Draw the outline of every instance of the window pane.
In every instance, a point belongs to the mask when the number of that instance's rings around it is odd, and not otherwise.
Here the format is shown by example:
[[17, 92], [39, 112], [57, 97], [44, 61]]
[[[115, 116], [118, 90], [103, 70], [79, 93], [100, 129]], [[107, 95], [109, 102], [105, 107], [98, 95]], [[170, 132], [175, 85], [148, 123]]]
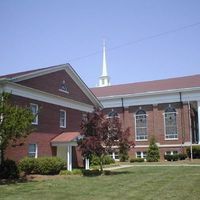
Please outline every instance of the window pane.
[[35, 117], [32, 123], [35, 124], [39, 123], [38, 122], [38, 115], [37, 117], [38, 111], [38, 105], [36, 104], [31, 104], [30, 107], [31, 111]]
[[[147, 115], [143, 113], [145, 113], [145, 111], [141, 110], [139, 111], [138, 111], [135, 117], [136, 119], [136, 139], [139, 140], [146, 140], [147, 138]], [[138, 114], [138, 113], [142, 113], [143, 114]]]
[[36, 144], [29, 144], [29, 152], [28, 153], [29, 157], [36, 157], [36, 156], [37, 148], [36, 150], [37, 146]]
[[141, 152], [136, 152], [136, 156], [137, 158], [141, 158]]
[[64, 111], [60, 111], [60, 127], [65, 127], [66, 125], [66, 112]]
[[166, 139], [174, 139], [178, 138], [177, 125], [176, 112], [173, 112], [176, 110], [172, 108], [168, 109], [170, 108], [166, 109], [165, 114], [165, 125]]

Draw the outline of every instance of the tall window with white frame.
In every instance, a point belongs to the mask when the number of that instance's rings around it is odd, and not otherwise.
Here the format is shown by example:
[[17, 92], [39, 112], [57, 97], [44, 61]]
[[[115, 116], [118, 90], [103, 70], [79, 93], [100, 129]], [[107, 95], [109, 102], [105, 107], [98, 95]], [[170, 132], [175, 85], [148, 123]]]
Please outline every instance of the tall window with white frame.
[[37, 158], [38, 156], [38, 148], [37, 144], [29, 144], [28, 149], [28, 156], [31, 157]]
[[32, 123], [32, 124], [37, 125], [38, 125], [38, 105], [36, 104], [31, 103], [30, 106], [31, 111], [35, 117]]
[[178, 139], [177, 122], [177, 113], [175, 109], [170, 106], [165, 110], [164, 116], [165, 132], [165, 139], [168, 140]]
[[148, 139], [147, 128], [147, 115], [145, 111], [144, 110], [140, 110], [136, 112], [135, 119], [135, 129], [136, 137], [136, 141], [144, 141]]
[[64, 110], [60, 110], [59, 115], [60, 115], [59, 118], [59, 123], [61, 128], [66, 128], [66, 111]]

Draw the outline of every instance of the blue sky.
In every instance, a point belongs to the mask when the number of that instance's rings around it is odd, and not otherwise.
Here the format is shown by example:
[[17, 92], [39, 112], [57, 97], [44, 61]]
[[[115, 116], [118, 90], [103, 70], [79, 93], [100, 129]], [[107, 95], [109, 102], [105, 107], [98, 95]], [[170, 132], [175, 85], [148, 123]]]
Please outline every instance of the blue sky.
[[[200, 24], [192, 27], [150, 39], [142, 39], [144, 38], [192, 24], [200, 22], [200, 0], [0, 0], [0, 75], [55, 65], [69, 62], [89, 87], [95, 86], [101, 73], [102, 59], [102, 41], [105, 37], [107, 46], [107, 57], [108, 69], [112, 84], [118, 84], [159, 79], [196, 74], [200, 74]], [[141, 42], [133, 42], [141, 39]], [[119, 45], [121, 48], [114, 48]]]

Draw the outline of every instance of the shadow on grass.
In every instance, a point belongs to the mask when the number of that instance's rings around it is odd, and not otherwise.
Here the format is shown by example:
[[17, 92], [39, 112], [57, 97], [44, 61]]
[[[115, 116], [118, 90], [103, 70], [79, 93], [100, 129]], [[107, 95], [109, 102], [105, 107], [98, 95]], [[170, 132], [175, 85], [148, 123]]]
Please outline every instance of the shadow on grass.
[[111, 176], [115, 175], [128, 174], [132, 173], [134, 172], [126, 171], [115, 171], [105, 170], [102, 172], [98, 170], [86, 170], [83, 172], [83, 176], [88, 177], [104, 176]]
[[21, 183], [25, 183], [30, 181], [32, 180], [29, 180], [25, 177], [21, 177], [18, 179], [0, 179], [0, 185], [7, 185]]

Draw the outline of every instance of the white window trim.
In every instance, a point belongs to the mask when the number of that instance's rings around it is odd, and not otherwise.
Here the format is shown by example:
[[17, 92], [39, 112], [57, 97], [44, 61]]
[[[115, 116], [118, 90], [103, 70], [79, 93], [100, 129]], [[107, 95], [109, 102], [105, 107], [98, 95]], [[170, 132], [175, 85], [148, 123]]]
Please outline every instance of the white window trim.
[[[111, 154], [110, 155], [113, 160], [117, 161], [121, 160], [119, 159], [120, 158], [116, 159], [116, 155], [115, 152], [111, 152], [113, 153]], [[118, 156], [119, 158], [119, 154], [118, 152]]]
[[[35, 143], [31, 143], [28, 145], [33, 145], [34, 144], [36, 148], [35, 152], [29, 152], [29, 149], [28, 150], [28, 156], [30, 153], [34, 153], [35, 154], [34, 158], [37, 158], [38, 156], [38, 145]], [[27, 147], [29, 148], [29, 146]]]
[[[137, 114], [139, 115], [135, 114], [134, 113], [135, 123], [135, 141], [148, 141], [148, 121], [147, 118], [148, 120], [148, 115], [146, 114]], [[146, 115], [146, 125], [147, 135], [147, 139], [137, 139], [137, 131], [136, 120], [136, 116], [143, 116], [141, 115]]]
[[[144, 157], [144, 152], [146, 152], [146, 156], [147, 154], [147, 152], [146, 151], [139, 151], [135, 152], [135, 157], [138, 158], [142, 158], [147, 159], [145, 158]], [[137, 152], [140, 152], [141, 153], [141, 157], [139, 157], [137, 156]]]
[[176, 124], [177, 134], [177, 138], [166, 138], [166, 129], [165, 116], [166, 113], [164, 111], [163, 115], [164, 125], [164, 129], [165, 139], [167, 142], [167, 140], [169, 141], [173, 140], [171, 141], [175, 140], [175, 141], [179, 139], [178, 136], [179, 135], [178, 132], [177, 122], [177, 118], [178, 112], [170, 112], [172, 113], [176, 113]]
[[38, 125], [38, 104], [30, 103], [30, 106], [36, 106], [36, 115], [34, 115], [35, 117], [35, 122], [32, 122], [33, 125]]
[[[173, 151], [167, 151], [166, 150], [165, 155], [177, 155], [179, 152], [175, 150]], [[170, 154], [167, 154], [167, 152], [170, 152]], [[178, 153], [173, 153], [176, 151]]]
[[69, 91], [64, 91], [66, 90], [59, 89], [59, 91], [64, 93], [69, 94]]
[[[66, 128], [66, 111], [61, 109], [59, 112], [59, 124], [60, 128]], [[64, 125], [60, 125], [60, 112], [64, 112]]]

